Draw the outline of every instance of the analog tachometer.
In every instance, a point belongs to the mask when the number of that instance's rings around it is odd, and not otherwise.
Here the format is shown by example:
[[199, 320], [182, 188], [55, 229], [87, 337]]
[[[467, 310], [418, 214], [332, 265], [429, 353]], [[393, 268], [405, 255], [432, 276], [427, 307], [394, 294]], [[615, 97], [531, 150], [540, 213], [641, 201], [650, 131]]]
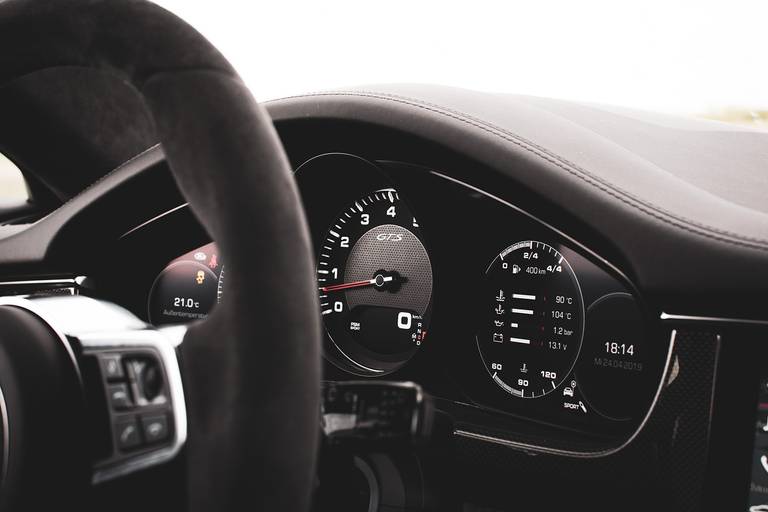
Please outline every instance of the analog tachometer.
[[362, 198], [350, 205], [338, 216], [326, 233], [319, 250], [317, 273], [322, 315], [333, 346], [338, 352], [336, 359], [355, 372], [365, 374], [380, 374], [395, 370], [412, 356], [426, 338], [432, 295], [433, 274], [430, 259], [424, 246], [416, 219], [394, 189], [382, 189]]

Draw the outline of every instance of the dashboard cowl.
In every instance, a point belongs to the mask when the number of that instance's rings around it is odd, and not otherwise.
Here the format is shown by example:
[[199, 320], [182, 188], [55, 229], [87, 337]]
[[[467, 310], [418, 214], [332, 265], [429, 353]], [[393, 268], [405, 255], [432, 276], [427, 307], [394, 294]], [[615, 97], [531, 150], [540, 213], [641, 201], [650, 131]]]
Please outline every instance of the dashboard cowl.
[[[482, 93], [443, 87], [401, 85], [317, 93], [268, 102], [266, 107], [277, 124], [309, 119], [358, 123], [396, 130], [449, 148], [511, 180], [509, 190], [518, 184], [562, 208], [612, 242], [631, 268], [625, 269], [643, 292], [662, 299], [659, 306], [673, 310], [687, 309], [691, 303], [668, 298], [712, 296], [712, 301], [694, 310], [700, 313], [734, 315], [739, 311], [726, 310], [722, 295], [741, 298], [764, 298], [768, 269], [768, 202], [760, 201], [768, 190], [762, 166], [768, 159], [768, 134], [713, 122], [698, 121], [538, 98]], [[497, 192], [509, 200], [509, 194]]]

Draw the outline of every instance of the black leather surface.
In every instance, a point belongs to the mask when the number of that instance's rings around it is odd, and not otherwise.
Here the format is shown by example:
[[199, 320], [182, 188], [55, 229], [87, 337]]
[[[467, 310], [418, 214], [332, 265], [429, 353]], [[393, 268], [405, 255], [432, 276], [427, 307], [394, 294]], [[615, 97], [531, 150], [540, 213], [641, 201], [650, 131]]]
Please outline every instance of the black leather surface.
[[309, 236], [295, 185], [280, 143], [268, 118], [222, 56], [193, 29], [160, 8], [144, 1], [118, 0], [61, 0], [46, 2], [8, 0], [0, 4], [0, 84], [29, 73], [60, 66], [84, 66], [117, 75], [141, 92], [145, 99], [175, 178], [198, 218], [218, 244], [227, 265], [227, 301], [205, 321], [190, 328], [182, 349], [190, 424], [188, 446], [190, 505], [193, 510], [306, 510], [309, 503], [317, 443], [320, 358], [320, 327]]
[[[764, 168], [768, 160], [768, 134], [716, 123], [682, 119], [540, 99], [483, 93], [440, 87], [403, 85], [311, 94], [270, 102], [267, 109], [277, 123], [306, 119], [358, 122], [393, 129], [455, 150], [509, 178], [509, 192], [518, 185], [555, 203], [612, 241], [630, 267], [624, 269], [649, 296], [708, 297], [716, 314], [718, 305], [747, 298], [765, 299], [768, 276], [768, 182]], [[508, 196], [507, 191], [488, 191]]]

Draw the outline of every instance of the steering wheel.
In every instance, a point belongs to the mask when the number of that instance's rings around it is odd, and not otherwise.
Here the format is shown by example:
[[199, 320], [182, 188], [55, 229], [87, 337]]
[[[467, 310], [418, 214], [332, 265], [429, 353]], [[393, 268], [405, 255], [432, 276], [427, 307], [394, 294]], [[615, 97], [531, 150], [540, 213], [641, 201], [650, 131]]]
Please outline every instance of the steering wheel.
[[[218, 245], [227, 265], [227, 297], [208, 318], [189, 326], [177, 348], [170, 343], [168, 334], [150, 327], [116, 306], [80, 296], [33, 300], [7, 298], [0, 301], [0, 383], [3, 426], [1, 508], [41, 510], [41, 504], [55, 499], [61, 508], [91, 481], [115, 478], [150, 466], [184, 450], [187, 467], [189, 507], [193, 510], [257, 510], [304, 511], [310, 507], [318, 443], [321, 332], [309, 231], [287, 158], [269, 118], [222, 55], [195, 30], [169, 12], [144, 0], [0, 0], [0, 84], [44, 69], [69, 66], [93, 68], [119, 76], [142, 94], [174, 177], [195, 215]], [[115, 434], [88, 411], [112, 384], [113, 371], [123, 374], [131, 409], [102, 417], [133, 422], [133, 430], [118, 432], [118, 441], [129, 444], [135, 430], [143, 448], [115, 452], [104, 466], [86, 448], [94, 439]], [[142, 433], [148, 417], [142, 410], [163, 411], [169, 442], [150, 445], [152, 435], [163, 430], [160, 422]], [[146, 389], [148, 366], [165, 394], [150, 396]]]

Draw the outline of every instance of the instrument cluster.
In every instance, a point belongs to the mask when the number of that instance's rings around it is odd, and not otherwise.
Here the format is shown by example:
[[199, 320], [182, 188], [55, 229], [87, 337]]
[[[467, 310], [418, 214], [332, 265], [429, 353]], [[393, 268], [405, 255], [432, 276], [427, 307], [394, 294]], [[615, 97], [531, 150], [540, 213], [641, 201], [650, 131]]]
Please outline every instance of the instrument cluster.
[[[348, 154], [325, 154], [309, 160], [296, 170], [315, 246], [318, 297], [326, 332], [326, 380], [369, 379], [414, 380], [436, 397], [460, 429], [502, 438], [511, 424], [518, 421], [604, 438], [628, 438], [639, 426], [655, 400], [670, 349], [669, 342], [658, 335], [653, 318], [629, 280], [611, 264], [546, 222], [487, 192], [430, 169], [399, 162], [373, 162]], [[204, 317], [219, 301], [226, 301], [226, 259], [211, 242], [172, 260], [153, 282], [147, 294], [147, 317], [155, 324], [186, 322]]]

